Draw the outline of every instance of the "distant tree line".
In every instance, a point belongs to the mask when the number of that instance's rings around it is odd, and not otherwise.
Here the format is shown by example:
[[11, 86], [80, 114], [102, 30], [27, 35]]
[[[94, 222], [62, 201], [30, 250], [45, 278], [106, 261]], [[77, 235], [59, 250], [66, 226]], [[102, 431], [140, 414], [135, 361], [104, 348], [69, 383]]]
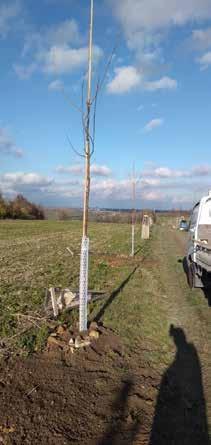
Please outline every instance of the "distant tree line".
[[[120, 224], [122, 223], [131, 224], [132, 218], [132, 209], [126, 210], [125, 209], [121, 210], [108, 210], [90, 209], [89, 214], [89, 218], [90, 222], [111, 223], [115, 223]], [[46, 215], [47, 219], [57, 219], [61, 221], [66, 221], [71, 220], [78, 221], [82, 221], [83, 214], [81, 209], [72, 209], [65, 208], [61, 209], [56, 209], [46, 210]], [[152, 217], [154, 224], [156, 221], [156, 215], [154, 211], [150, 210], [136, 210], [136, 224], [141, 224], [144, 213]]]
[[5, 218], [14, 219], [37, 220], [41, 220], [45, 219], [44, 211], [42, 207], [28, 201], [24, 196], [20, 194], [15, 197], [14, 200], [8, 201], [4, 199], [0, 192], [0, 219], [7, 219]]

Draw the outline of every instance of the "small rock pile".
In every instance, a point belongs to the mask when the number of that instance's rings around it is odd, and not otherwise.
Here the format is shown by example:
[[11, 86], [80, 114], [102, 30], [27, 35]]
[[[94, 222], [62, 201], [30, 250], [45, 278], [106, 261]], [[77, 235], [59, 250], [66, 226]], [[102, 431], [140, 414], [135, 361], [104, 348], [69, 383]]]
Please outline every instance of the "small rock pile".
[[69, 329], [66, 324], [58, 326], [51, 334], [48, 338], [47, 343], [47, 350], [49, 351], [53, 349], [61, 349], [66, 351], [66, 352], [70, 351], [72, 353], [76, 352], [76, 350], [90, 346], [93, 341], [98, 339], [101, 333], [100, 330], [100, 326], [96, 322], [92, 322], [89, 327], [88, 331], [81, 333], [78, 332], [78, 329]]

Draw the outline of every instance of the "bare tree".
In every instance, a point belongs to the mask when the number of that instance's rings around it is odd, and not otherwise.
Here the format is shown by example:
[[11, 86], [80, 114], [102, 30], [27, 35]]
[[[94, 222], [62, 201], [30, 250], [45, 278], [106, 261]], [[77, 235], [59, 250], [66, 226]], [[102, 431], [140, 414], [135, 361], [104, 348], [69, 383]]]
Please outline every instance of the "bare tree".
[[132, 193], [132, 216], [131, 221], [132, 223], [131, 228], [132, 226], [131, 241], [131, 245], [132, 243], [131, 250], [131, 256], [133, 257], [135, 254], [135, 233], [136, 215], [136, 186], [137, 182], [135, 168], [135, 163], [133, 163], [132, 176], [131, 175]]
[[91, 142], [93, 145], [93, 140], [91, 140], [90, 129], [90, 116], [92, 103], [91, 98], [92, 67], [93, 31], [93, 20], [94, 4], [93, 0], [90, 0], [91, 5], [90, 10], [90, 19], [89, 42], [88, 69], [87, 91], [86, 112], [86, 117], [82, 116], [83, 127], [84, 129], [85, 146], [84, 150], [85, 162], [84, 194], [83, 211], [83, 233], [81, 247], [80, 270], [80, 286], [79, 293], [80, 297], [79, 320], [79, 327], [80, 331], [87, 331], [87, 312], [88, 290], [88, 274], [89, 252], [88, 223], [89, 204], [90, 192], [90, 169], [91, 157], [93, 153], [94, 146], [91, 147]]
[[102, 89], [117, 46], [117, 41], [108, 60], [102, 77], [98, 79], [93, 96], [92, 95], [92, 79], [93, 45], [93, 28], [94, 6], [94, 0], [90, 0], [90, 16], [89, 39], [88, 64], [87, 83], [87, 87], [86, 110], [84, 112], [84, 80], [82, 86], [82, 95], [81, 106], [76, 105], [66, 97], [71, 106], [81, 114], [82, 125], [84, 144], [84, 148], [83, 152], [77, 151], [68, 136], [68, 140], [74, 153], [85, 159], [84, 189], [83, 208], [83, 230], [81, 246], [80, 265], [80, 278], [79, 293], [80, 297], [79, 314], [79, 328], [81, 332], [87, 330], [87, 312], [88, 290], [88, 275], [89, 253], [89, 242], [88, 231], [89, 211], [90, 189], [91, 180], [90, 169], [92, 156], [95, 150], [95, 137], [96, 119], [97, 101], [99, 93]]

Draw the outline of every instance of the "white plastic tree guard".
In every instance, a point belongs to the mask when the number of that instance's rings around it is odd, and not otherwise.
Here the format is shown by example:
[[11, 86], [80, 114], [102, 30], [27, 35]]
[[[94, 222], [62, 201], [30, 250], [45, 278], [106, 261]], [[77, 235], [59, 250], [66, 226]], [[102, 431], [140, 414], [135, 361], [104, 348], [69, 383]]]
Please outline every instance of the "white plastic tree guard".
[[133, 223], [132, 228], [132, 243], [131, 256], [133, 257], [135, 254], [135, 226]]
[[150, 233], [150, 228], [149, 219], [148, 215], [144, 215], [143, 218], [142, 223], [142, 227], [141, 238], [144, 239], [149, 239]]
[[89, 256], [89, 238], [87, 237], [83, 237], [82, 240], [81, 248], [80, 267], [80, 275], [79, 298], [79, 326], [80, 332], [86, 331], [87, 329], [87, 313], [88, 291], [88, 278]]

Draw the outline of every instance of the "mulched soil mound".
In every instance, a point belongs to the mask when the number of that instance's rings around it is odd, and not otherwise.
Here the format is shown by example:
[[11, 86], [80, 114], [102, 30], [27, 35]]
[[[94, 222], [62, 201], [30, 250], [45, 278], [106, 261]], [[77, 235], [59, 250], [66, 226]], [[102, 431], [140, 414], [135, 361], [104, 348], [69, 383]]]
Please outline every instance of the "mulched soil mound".
[[67, 444], [94, 445], [209, 445], [208, 428], [206, 424], [205, 403], [200, 378], [200, 368], [196, 352], [193, 345], [187, 343], [182, 336], [182, 330], [175, 330], [174, 335], [177, 340], [178, 350], [173, 362], [162, 376], [158, 370], [153, 371], [143, 359], [143, 350], [135, 344], [130, 353], [125, 351], [118, 336], [112, 331], [102, 326], [98, 328], [100, 334], [99, 339], [91, 339], [91, 345], [71, 352], [71, 348], [67, 347], [69, 338], [63, 331], [57, 343], [50, 342], [42, 355], [34, 354], [26, 359], [19, 357], [6, 359], [0, 363], [0, 444], [9, 445], [63, 445]]
[[118, 337], [111, 330], [101, 327], [100, 339], [92, 341], [91, 346], [76, 351], [72, 353], [66, 348], [57, 347], [48, 349], [41, 355], [33, 355], [24, 360], [20, 358], [11, 358], [2, 362], [0, 366], [0, 443], [8, 445], [48, 444], [52, 445], [69, 444], [92, 445], [117, 444], [126, 444], [133, 443], [137, 434], [141, 429], [142, 444], [147, 443], [147, 439], [150, 428], [150, 422], [153, 412], [153, 401], [155, 397], [157, 381], [144, 369], [137, 369], [137, 375], [128, 373], [128, 365], [125, 361], [124, 350]]

